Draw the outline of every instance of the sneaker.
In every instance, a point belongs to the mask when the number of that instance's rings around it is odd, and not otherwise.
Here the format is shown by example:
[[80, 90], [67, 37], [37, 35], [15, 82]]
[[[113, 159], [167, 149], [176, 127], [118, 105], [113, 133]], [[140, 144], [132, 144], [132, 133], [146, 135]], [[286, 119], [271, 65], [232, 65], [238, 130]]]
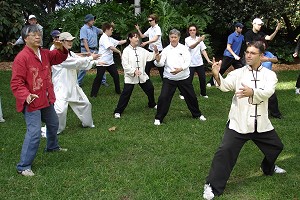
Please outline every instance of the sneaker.
[[5, 118], [4, 120], [1, 116], [0, 121], [1, 122], [5, 122]]
[[109, 84], [105, 82], [101, 84], [105, 86], [108, 87], [109, 85]]
[[204, 98], [208, 98], [208, 96], [206, 94], [205, 96], [201, 95], [199, 96], [202, 96]]
[[46, 138], [46, 126], [42, 127], [41, 128], [41, 134], [42, 138]]
[[59, 147], [60, 148], [54, 149], [49, 150], [51, 149], [45, 149], [46, 152], [64, 152], [68, 151], [68, 149]]
[[296, 94], [300, 94], [300, 88], [296, 88], [295, 93]]
[[207, 200], [210, 200], [214, 198], [214, 192], [213, 194], [212, 189], [210, 185], [211, 184], [205, 184], [204, 187], [203, 198]]
[[155, 105], [154, 108], [155, 109], [157, 110], [157, 105]]
[[115, 113], [114, 116], [115, 119], [119, 119], [121, 117], [120, 113]]
[[212, 86], [211, 83], [206, 83], [208, 84], [205, 86], [210, 87]]
[[276, 165], [275, 164], [274, 173], [281, 174], [286, 173], [286, 170], [285, 170], [281, 168]]
[[204, 115], [202, 115], [199, 117], [200, 121], [206, 121], [206, 117], [205, 119]]
[[180, 95], [179, 94], [179, 98], [182, 100], [186, 99], [183, 97], [185, 96]]
[[154, 125], [158, 126], [161, 125], [160, 120], [156, 119], [155, 118]]
[[17, 173], [22, 175], [25, 176], [34, 176], [35, 175], [31, 169], [27, 169], [22, 171], [17, 171]]

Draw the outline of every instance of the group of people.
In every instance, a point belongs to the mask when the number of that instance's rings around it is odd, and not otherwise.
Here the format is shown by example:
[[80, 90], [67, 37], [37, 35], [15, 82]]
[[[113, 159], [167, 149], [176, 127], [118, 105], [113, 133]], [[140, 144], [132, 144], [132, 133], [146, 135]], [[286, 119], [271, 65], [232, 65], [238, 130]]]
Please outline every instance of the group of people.
[[[97, 97], [99, 89], [104, 79], [106, 69], [113, 78], [115, 86], [115, 92], [121, 96], [114, 111], [114, 117], [119, 119], [128, 104], [135, 85], [139, 85], [148, 97], [148, 107], [157, 109], [153, 125], [161, 125], [169, 110], [171, 103], [177, 87], [193, 117], [203, 121], [207, 120], [200, 110], [192, 81], [195, 71], [198, 75], [200, 84], [200, 96], [207, 98], [205, 75], [202, 56], [211, 64], [213, 76], [208, 85], [214, 85], [224, 92], [235, 91], [222, 142], [213, 159], [210, 171], [205, 183], [203, 197], [208, 200], [222, 194], [241, 149], [248, 140], [252, 140], [265, 155], [261, 165], [261, 170], [267, 175], [287, 172], [274, 163], [284, 147], [268, 117], [268, 105], [270, 107], [270, 99], [275, 93], [277, 78], [275, 73], [270, 69], [270, 65], [278, 60], [273, 54], [265, 52], [266, 46], [265, 40], [272, 40], [280, 28], [279, 22], [273, 34], [267, 35], [260, 31], [263, 22], [260, 18], [253, 19], [253, 28], [246, 33], [245, 38], [242, 34], [243, 24], [235, 23], [235, 30], [228, 38], [227, 46], [222, 61], [210, 60], [205, 50], [204, 36], [197, 36], [198, 30], [197, 25], [190, 25], [188, 29], [189, 35], [185, 40], [185, 45], [179, 43], [181, 33], [175, 29], [170, 30], [169, 35], [170, 44], [163, 49], [161, 41], [162, 32], [157, 23], [159, 18], [154, 13], [147, 17], [150, 27], [146, 32], [142, 33], [138, 25], [136, 25], [137, 32], [130, 32], [127, 39], [128, 45], [122, 52], [115, 46], [125, 44], [126, 40], [115, 40], [112, 36], [114, 23], [103, 23], [102, 30], [93, 26], [95, 19], [94, 15], [88, 14], [85, 18], [85, 25], [80, 29], [81, 55], [70, 51], [75, 38], [70, 33], [54, 30], [51, 34], [53, 38], [53, 45], [50, 50], [41, 48], [42, 32], [36, 24], [26, 25], [22, 30], [22, 38], [26, 45], [14, 60], [12, 70], [11, 88], [16, 99], [17, 111], [24, 114], [27, 130], [22, 148], [20, 161], [17, 165], [17, 172], [25, 176], [33, 176], [32, 165], [41, 139], [41, 121], [45, 122], [46, 126], [47, 145], [45, 151], [51, 152], [68, 150], [59, 146], [57, 135], [66, 128], [67, 111], [69, 105], [81, 121], [83, 127], [95, 127], [92, 117], [92, 106], [80, 85], [86, 71], [91, 69], [95, 64], [97, 71], [90, 94], [91, 98]], [[153, 85], [150, 78], [150, 71], [153, 66], [158, 67], [162, 81], [161, 92], [156, 105]], [[124, 72], [124, 88], [121, 92], [119, 76], [113, 58], [113, 52], [120, 55]], [[221, 77], [231, 64], [236, 68], [225, 77]], [[247, 46], [245, 54], [241, 56], [241, 46], [245, 40]], [[148, 41], [140, 44], [140, 38], [149, 37]], [[98, 34], [102, 35], [97, 43]], [[148, 51], [144, 48], [148, 44]], [[80, 70], [79, 77], [76, 70]]]

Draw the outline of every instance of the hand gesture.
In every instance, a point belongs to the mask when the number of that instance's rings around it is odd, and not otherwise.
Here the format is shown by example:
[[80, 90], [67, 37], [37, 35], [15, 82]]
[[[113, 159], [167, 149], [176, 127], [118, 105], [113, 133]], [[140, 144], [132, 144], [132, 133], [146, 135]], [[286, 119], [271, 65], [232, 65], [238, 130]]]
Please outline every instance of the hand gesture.
[[98, 59], [101, 55], [99, 54], [92, 53], [91, 55], [93, 59], [94, 60]]
[[240, 60], [240, 56], [236, 55], [234, 55], [235, 60]]
[[279, 31], [281, 28], [281, 23], [278, 21], [276, 28], [276, 31]]
[[178, 74], [179, 72], [183, 71], [183, 68], [181, 67], [177, 67], [179, 68], [174, 68], [174, 71], [169, 72], [174, 75]]
[[199, 36], [198, 40], [199, 44], [200, 42], [205, 40], [205, 35], [201, 35], [203, 36]]
[[54, 43], [53, 43], [55, 47], [55, 49], [57, 49], [61, 51], [63, 51], [63, 47], [64, 49], [62, 42], [60, 41], [54, 41]]
[[153, 44], [152, 46], [155, 53], [158, 54], [159, 52], [157, 46]]
[[26, 101], [29, 105], [35, 98], [39, 98], [39, 96], [35, 94], [29, 94], [26, 99]]
[[134, 73], [136, 76], [140, 76], [142, 74], [140, 70], [136, 69]]
[[242, 87], [241, 87], [238, 89], [240, 90], [235, 93], [238, 98], [250, 97], [253, 96], [253, 89], [249, 87], [243, 83], [242, 82]]
[[222, 61], [221, 60], [217, 62], [216, 62], [214, 57], [213, 56], [212, 67], [212, 72], [214, 76], [218, 76], [219, 74], [219, 72], [221, 67]]
[[135, 27], [138, 31], [139, 29], [139, 25], [137, 24], [136, 23]]

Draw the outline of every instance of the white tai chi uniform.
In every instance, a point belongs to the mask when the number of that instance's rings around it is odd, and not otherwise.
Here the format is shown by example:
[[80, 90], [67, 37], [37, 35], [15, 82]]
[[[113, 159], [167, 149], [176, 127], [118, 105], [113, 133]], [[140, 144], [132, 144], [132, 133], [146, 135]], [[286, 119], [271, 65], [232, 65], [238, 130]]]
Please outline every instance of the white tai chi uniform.
[[54, 86], [54, 90], [56, 97], [54, 107], [59, 119], [59, 123], [58, 134], [64, 130], [66, 126], [66, 121], [68, 106], [69, 105], [81, 121], [83, 127], [94, 127], [91, 110], [92, 106], [87, 97], [81, 88], [78, 84], [77, 79], [77, 70], [89, 70], [97, 62], [93, 60], [92, 56], [88, 57], [81, 57], [70, 51], [68, 58], [65, 61], [58, 65], [53, 65], [52, 72], [52, 79]]

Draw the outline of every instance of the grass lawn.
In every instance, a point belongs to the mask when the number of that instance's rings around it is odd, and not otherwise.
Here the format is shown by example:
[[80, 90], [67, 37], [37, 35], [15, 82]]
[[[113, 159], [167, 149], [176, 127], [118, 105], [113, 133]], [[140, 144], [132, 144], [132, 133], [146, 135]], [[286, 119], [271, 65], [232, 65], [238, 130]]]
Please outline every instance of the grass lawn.
[[[26, 128], [23, 115], [15, 111], [15, 100], [10, 90], [9, 83], [11, 75], [11, 71], [0, 71], [1, 82], [0, 91], [5, 122], [0, 124], [0, 199], [81, 199], [134, 200], [202, 199], [203, 186], [214, 154], [222, 138], [233, 93], [223, 93], [215, 88], [208, 88], [208, 99], [198, 98], [200, 108], [207, 119], [205, 123], [192, 118], [184, 101], [180, 100], [178, 90], [173, 99], [170, 110], [162, 125], [157, 127], [153, 125], [155, 110], [147, 107], [147, 98], [140, 88], [136, 86], [128, 106], [122, 115], [120, 119], [114, 119], [113, 114], [119, 96], [115, 94], [112, 78], [107, 74], [109, 87], [101, 87], [98, 97], [90, 100], [93, 106], [93, 117], [96, 128], [81, 128], [81, 124], [71, 109], [69, 110], [66, 130], [59, 137], [60, 145], [69, 151], [62, 153], [44, 153], [45, 139], [41, 140], [40, 147], [32, 168], [36, 175], [32, 177], [23, 177], [16, 173], [16, 163], [18, 162]], [[287, 174], [270, 176], [264, 176], [259, 168], [263, 155], [255, 145], [251, 142], [246, 143], [228, 182], [224, 195], [215, 199], [240, 199], [253, 200], [268, 199], [273, 200], [300, 199], [300, 146], [299, 142], [300, 102], [300, 96], [295, 95], [294, 87], [299, 71], [283, 71], [278, 73], [279, 82], [277, 86], [277, 93], [280, 109], [284, 117], [283, 120], [271, 119], [285, 146], [277, 161], [278, 165], [287, 170]], [[89, 95], [94, 75], [86, 75], [83, 90]], [[159, 76], [152, 78], [155, 87], [156, 100], [159, 96], [161, 85]], [[199, 94], [198, 78], [194, 78], [195, 92]], [[108, 131], [112, 127], [116, 127], [116, 131]]]

